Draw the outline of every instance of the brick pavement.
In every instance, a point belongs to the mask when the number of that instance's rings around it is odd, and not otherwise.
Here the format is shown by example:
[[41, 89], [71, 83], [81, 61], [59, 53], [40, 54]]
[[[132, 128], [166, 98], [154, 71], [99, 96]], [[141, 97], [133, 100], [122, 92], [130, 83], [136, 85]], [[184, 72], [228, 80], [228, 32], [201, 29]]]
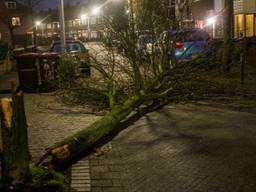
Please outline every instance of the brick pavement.
[[92, 155], [90, 158], [91, 169], [92, 187], [93, 192], [117, 191], [140, 192], [251, 192], [256, 192], [256, 155], [255, 151], [256, 143], [256, 114], [212, 107], [192, 105], [170, 105], [159, 111], [148, 114], [133, 125], [122, 132], [112, 141], [112, 149], [104, 156], [98, 158]]

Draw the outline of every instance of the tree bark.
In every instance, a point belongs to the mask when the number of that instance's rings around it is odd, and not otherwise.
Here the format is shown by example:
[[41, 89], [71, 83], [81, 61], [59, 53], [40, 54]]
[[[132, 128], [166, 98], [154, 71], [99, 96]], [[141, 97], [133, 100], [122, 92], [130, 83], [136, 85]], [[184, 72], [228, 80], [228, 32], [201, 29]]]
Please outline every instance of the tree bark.
[[232, 43], [232, 39], [233, 33], [232, 34], [233, 22], [233, 0], [225, 0], [225, 5], [224, 3], [225, 9], [224, 13], [223, 34], [224, 32], [223, 51], [222, 62], [223, 68], [225, 71], [229, 71], [230, 70], [231, 58]]
[[0, 100], [0, 116], [1, 120], [2, 142], [2, 175], [3, 181], [6, 187], [6, 191], [18, 189], [20, 187], [29, 179], [29, 154], [27, 132], [27, 126], [25, 113], [24, 106], [23, 96], [22, 92], [14, 93], [12, 100], [5, 98]]

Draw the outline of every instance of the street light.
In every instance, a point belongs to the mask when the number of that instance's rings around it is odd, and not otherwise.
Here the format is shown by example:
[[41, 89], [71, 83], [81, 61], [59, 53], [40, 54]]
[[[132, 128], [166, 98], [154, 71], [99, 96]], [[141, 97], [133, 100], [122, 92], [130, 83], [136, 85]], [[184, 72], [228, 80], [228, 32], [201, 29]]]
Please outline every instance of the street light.
[[37, 31], [40, 26], [41, 28], [41, 36], [44, 36], [44, 29], [43, 25], [41, 21], [36, 21], [35, 23], [36, 29]]
[[81, 16], [81, 20], [86, 20], [88, 18], [87, 14], [82, 14]]
[[217, 20], [216, 16], [212, 17], [208, 17], [210, 18], [206, 19], [206, 25], [204, 26], [211, 26], [212, 28], [212, 37], [215, 38], [215, 34], [216, 36], [215, 31], [216, 33], [215, 28]]
[[94, 7], [92, 10], [92, 15], [98, 15], [100, 12], [100, 7]]
[[37, 27], [41, 25], [41, 21], [36, 21], [35, 24]]
[[216, 17], [211, 17], [207, 19], [206, 20], [206, 25], [212, 25], [216, 23]]
[[88, 34], [88, 38], [89, 38], [90, 24], [90, 18], [87, 14], [82, 14], [80, 17], [83, 24], [84, 22], [83, 21], [87, 20], [87, 26]]

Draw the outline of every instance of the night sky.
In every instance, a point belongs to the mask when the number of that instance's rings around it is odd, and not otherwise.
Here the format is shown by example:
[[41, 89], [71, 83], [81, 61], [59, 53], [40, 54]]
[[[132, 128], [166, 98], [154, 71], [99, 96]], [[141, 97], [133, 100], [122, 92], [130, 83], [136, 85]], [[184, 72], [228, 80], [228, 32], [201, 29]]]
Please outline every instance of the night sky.
[[[45, 9], [52, 8], [56, 8], [59, 1], [60, 0], [44, 0], [46, 1], [42, 4], [42, 8]], [[65, 3], [69, 3], [68, 2], [71, 4], [78, 3], [76, 2], [86, 1], [84, 0], [65, 0]]]

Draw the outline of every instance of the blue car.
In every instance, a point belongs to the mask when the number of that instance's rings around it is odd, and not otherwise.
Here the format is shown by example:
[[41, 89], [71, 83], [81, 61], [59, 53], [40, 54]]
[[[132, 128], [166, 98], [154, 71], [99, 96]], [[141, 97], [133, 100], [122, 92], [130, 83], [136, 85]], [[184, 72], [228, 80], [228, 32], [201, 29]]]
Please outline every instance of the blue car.
[[[210, 39], [211, 39], [208, 33], [202, 30], [199, 30], [194, 29], [190, 30], [186, 30], [182, 31], [175, 32], [177, 31], [171, 31], [169, 36], [170, 40], [175, 44], [173, 45], [174, 49], [171, 54], [170, 52], [169, 54], [171, 59], [175, 61], [189, 61], [199, 57], [204, 57], [209, 55], [212, 51], [212, 49], [210, 45]], [[166, 31], [163, 35], [166, 40], [167, 33]]]

